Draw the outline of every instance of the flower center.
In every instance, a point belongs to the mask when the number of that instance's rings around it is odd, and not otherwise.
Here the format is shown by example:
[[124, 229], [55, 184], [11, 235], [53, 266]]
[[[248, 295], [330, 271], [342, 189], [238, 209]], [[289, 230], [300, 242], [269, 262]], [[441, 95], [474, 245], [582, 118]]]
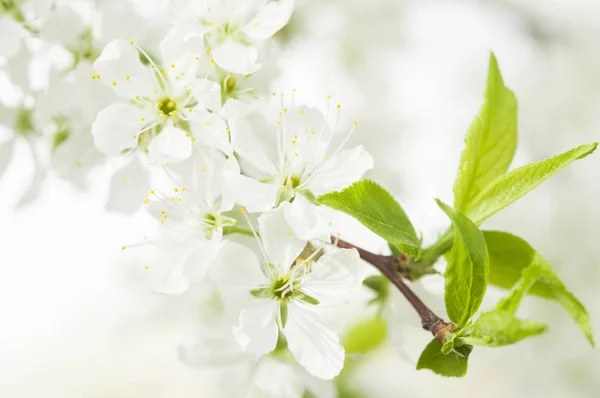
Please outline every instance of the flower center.
[[290, 281], [289, 276], [285, 276], [280, 278], [274, 281], [271, 286], [271, 290], [274, 297], [279, 300], [285, 300], [289, 299], [298, 286], [299, 285], [297, 281]]
[[159, 112], [161, 115], [172, 116], [176, 115], [177, 111], [177, 104], [175, 100], [171, 97], [167, 97], [158, 102], [157, 105]]

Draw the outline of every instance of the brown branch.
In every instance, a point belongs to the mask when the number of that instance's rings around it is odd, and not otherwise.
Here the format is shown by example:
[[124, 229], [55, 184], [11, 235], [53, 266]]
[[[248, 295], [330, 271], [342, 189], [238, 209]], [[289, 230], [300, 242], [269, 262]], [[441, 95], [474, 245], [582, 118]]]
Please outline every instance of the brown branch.
[[399, 272], [401, 267], [402, 259], [393, 256], [379, 255], [368, 251], [335, 237], [331, 237], [331, 242], [341, 248], [350, 249], [356, 249], [363, 260], [370, 263], [375, 267], [396, 286], [419, 315], [423, 329], [431, 332], [440, 343], [444, 344], [445, 335], [454, 328], [454, 324], [446, 322], [438, 316], [422, 302], [420, 298], [405, 284]]

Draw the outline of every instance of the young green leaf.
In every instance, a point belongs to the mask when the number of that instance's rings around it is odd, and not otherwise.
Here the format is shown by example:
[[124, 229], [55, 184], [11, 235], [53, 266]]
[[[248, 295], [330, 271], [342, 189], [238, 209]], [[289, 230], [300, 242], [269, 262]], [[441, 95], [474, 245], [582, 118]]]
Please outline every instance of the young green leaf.
[[454, 188], [454, 206], [457, 210], [465, 212], [474, 198], [493, 180], [507, 171], [515, 153], [517, 141], [517, 101], [512, 91], [505, 86], [495, 57], [493, 52], [490, 57], [486, 90], [484, 96], [484, 102], [478, 114], [473, 121], [465, 138], [465, 148], [462, 155], [458, 173]]
[[418, 256], [420, 248], [420, 242], [410, 221], [398, 202], [382, 187], [374, 182], [366, 179], [357, 182], [341, 191], [324, 194], [317, 199], [319, 203], [343, 212], [355, 218], [375, 233], [383, 238], [403, 252], [410, 255]]
[[512, 293], [499, 304], [499, 308], [509, 311], [514, 312], [525, 292], [555, 300], [565, 308], [577, 323], [590, 343], [594, 345], [589, 316], [584, 306], [567, 288], [545, 259], [523, 239], [508, 233], [495, 231], [483, 231], [490, 257], [490, 283], [505, 288], [513, 288]]
[[464, 325], [477, 311], [483, 299], [488, 284], [489, 262], [485, 240], [481, 232], [474, 223], [461, 213], [436, 199], [437, 203], [451, 220], [454, 230], [454, 243], [448, 258], [448, 264], [445, 275], [445, 302], [448, 315], [451, 320], [459, 325]]
[[386, 341], [388, 329], [386, 321], [380, 318], [374, 318], [372, 319], [364, 320], [353, 326], [347, 333], [342, 340], [342, 344], [344, 347], [347, 354], [358, 353], [364, 354], [371, 351], [380, 346]]
[[523, 321], [515, 317], [513, 313], [509, 311], [505, 311], [496, 309], [482, 314], [478, 320], [474, 323], [468, 336], [461, 338], [471, 344], [495, 347], [513, 344], [525, 338], [541, 334], [547, 330], [546, 325], [533, 321], [527, 320]]
[[470, 202], [465, 214], [478, 225], [497, 212], [519, 199], [575, 160], [584, 158], [595, 151], [598, 143], [592, 143], [583, 145], [551, 158], [524, 166], [502, 175], [491, 182]]
[[417, 364], [417, 370], [424, 369], [429, 369], [439, 375], [447, 377], [462, 377], [466, 375], [468, 364], [468, 359], [473, 347], [470, 345], [464, 345], [456, 348], [446, 355], [441, 352], [442, 344], [434, 338], [425, 348], [420, 357]]

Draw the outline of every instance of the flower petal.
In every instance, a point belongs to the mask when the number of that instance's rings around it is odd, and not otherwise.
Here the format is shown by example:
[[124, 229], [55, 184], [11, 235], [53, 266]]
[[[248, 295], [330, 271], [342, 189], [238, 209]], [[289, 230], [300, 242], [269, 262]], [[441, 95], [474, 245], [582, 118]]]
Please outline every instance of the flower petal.
[[329, 238], [329, 229], [327, 221], [320, 214], [318, 207], [309, 202], [303, 195], [296, 195], [293, 201], [290, 205], [285, 207], [284, 213], [287, 221], [297, 237], [303, 240], [319, 239], [327, 241]]
[[228, 293], [228, 290], [244, 290], [247, 294], [250, 290], [268, 282], [260, 269], [260, 263], [255, 253], [247, 247], [237, 243], [226, 241], [219, 251], [212, 265], [208, 271], [208, 278], [224, 293]]
[[252, 46], [248, 46], [237, 42], [231, 39], [227, 39], [226, 41], [212, 50], [213, 58], [216, 64], [228, 71], [245, 75], [251, 74], [260, 69], [261, 65], [256, 62], [258, 55], [257, 49]]
[[195, 281], [201, 281], [205, 276], [209, 268], [222, 246], [222, 234], [219, 230], [211, 239], [199, 243], [195, 252], [192, 253], [186, 262], [184, 271], [186, 276]]
[[12, 155], [13, 150], [13, 146], [14, 140], [8, 140], [5, 142], [0, 142], [0, 179], [10, 163]]
[[10, 58], [18, 52], [22, 44], [21, 39], [27, 35], [25, 29], [11, 18], [7, 16], [2, 16], [0, 19], [0, 37], [3, 37], [0, 41], [0, 58]]
[[92, 125], [91, 130], [96, 147], [105, 154], [109, 156], [117, 156], [121, 154], [123, 150], [136, 148], [138, 143], [138, 133], [145, 127], [148, 115], [143, 111], [130, 104], [123, 103], [111, 105], [99, 112], [96, 119]]
[[45, 40], [60, 43], [67, 43], [76, 38], [82, 31], [82, 22], [80, 17], [71, 7], [58, 7], [51, 12], [45, 19], [40, 31], [40, 36]]
[[165, 165], [169, 163], [174, 163], [185, 159], [191, 155], [192, 146], [191, 139], [185, 131], [168, 123], [157, 136], [155, 136], [148, 146], [148, 161], [150, 165], [159, 166]]
[[123, 167], [115, 172], [111, 178], [110, 185], [110, 194], [106, 206], [106, 210], [125, 213], [132, 213], [138, 210], [149, 190], [149, 177], [146, 168], [141, 164], [137, 158], [135, 158]]
[[306, 241], [299, 239], [293, 232], [284, 215], [285, 209], [290, 203], [283, 203], [279, 209], [268, 213], [264, 213], [258, 218], [259, 226], [259, 230], [264, 246], [265, 251], [269, 261], [278, 266], [285, 273], [300, 254], [306, 245]]
[[263, 183], [243, 175], [236, 175], [231, 178], [231, 182], [225, 188], [226, 195], [245, 208], [248, 212], [258, 212], [267, 211], [273, 209], [277, 197], [278, 187], [275, 185]]
[[316, 195], [319, 196], [326, 193], [343, 189], [362, 178], [363, 174], [368, 170], [373, 169], [373, 159], [370, 154], [366, 152], [361, 145], [355, 148], [341, 151], [327, 160], [317, 171], [315, 175], [307, 185], [306, 188]]
[[322, 379], [331, 379], [339, 374], [344, 364], [345, 352], [335, 331], [321, 319], [319, 315], [304, 305], [291, 302], [288, 306], [288, 315], [284, 333], [287, 339], [289, 349], [298, 363], [304, 367], [310, 374]]
[[188, 86], [191, 90], [191, 94], [198, 103], [196, 106], [201, 108], [205, 108], [214, 112], [218, 112], [221, 108], [221, 88], [218, 83], [205, 79], [197, 79]]
[[138, 96], [143, 97], [147, 97], [151, 96], [154, 89], [154, 83], [152, 79], [152, 69], [144, 67], [141, 63], [137, 49], [132, 45], [124, 40], [117, 39], [108, 43], [102, 52], [100, 56], [94, 63], [94, 67], [102, 82], [106, 85], [113, 88], [117, 95], [126, 99], [132, 99]]
[[233, 154], [232, 146], [229, 141], [229, 132], [224, 120], [214, 113], [213, 114], [203, 109], [193, 112], [189, 121], [194, 136], [199, 144], [209, 146], [220, 150], [229, 155]]
[[312, 267], [312, 272], [301, 282], [301, 290], [311, 296], [317, 299], [322, 304], [326, 304], [345, 299], [352, 295], [362, 284], [364, 266], [356, 250], [352, 249], [336, 249], [335, 251], [324, 254]]
[[243, 350], [257, 358], [270, 352], [275, 349], [278, 337], [278, 327], [276, 321], [276, 316], [279, 305], [275, 300], [268, 299], [257, 302], [253, 307], [243, 310], [240, 314], [238, 326], [233, 328], [233, 333], [236, 340]]
[[266, 40], [270, 38], [288, 23], [294, 8], [294, 0], [281, 0], [279, 1], [271, 1], [262, 6], [255, 17], [247, 24], [241, 30], [252, 39], [259, 40]]

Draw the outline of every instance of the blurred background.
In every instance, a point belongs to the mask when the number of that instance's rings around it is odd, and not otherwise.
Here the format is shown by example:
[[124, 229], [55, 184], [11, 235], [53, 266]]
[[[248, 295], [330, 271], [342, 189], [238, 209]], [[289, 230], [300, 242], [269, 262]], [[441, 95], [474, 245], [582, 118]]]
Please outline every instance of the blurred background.
[[[299, 0], [290, 24], [278, 36], [282, 50], [274, 91], [297, 89], [298, 102], [323, 106], [329, 93], [342, 105], [342, 124], [359, 123], [351, 142], [364, 145], [375, 159], [375, 168], [368, 176], [380, 182], [397, 197], [428, 244], [447, 227], [447, 218], [432, 201], [435, 196], [449, 203], [465, 132], [481, 105], [490, 50], [496, 54], [507, 86], [514, 91], [519, 102], [519, 145], [513, 168], [600, 138], [600, 3], [593, 0], [551, 0], [534, 2], [522, 0]], [[30, 184], [22, 177], [32, 171], [27, 148], [19, 145], [0, 185], [0, 397], [122, 398], [218, 397], [216, 371], [188, 367], [178, 361], [176, 347], [194, 333], [194, 305], [189, 296], [167, 297], [153, 294], [143, 282], [143, 270], [133, 269], [122, 260], [120, 248], [143, 236], [149, 222], [142, 213], [128, 216], [104, 212], [111, 170], [97, 169], [91, 173], [89, 190], [78, 190], [51, 175], [43, 182], [38, 200], [16, 209], [16, 196]], [[369, 357], [352, 379], [367, 397], [461, 397], [475, 395], [489, 397], [596, 397], [600, 395], [600, 354], [589, 345], [567, 313], [557, 304], [528, 297], [518, 314], [551, 324], [547, 334], [503, 349], [478, 348], [471, 356], [468, 375], [463, 379], [445, 379], [415, 368], [417, 358], [431, 337], [420, 329], [418, 318], [400, 297], [396, 297], [399, 319], [389, 344]], [[574, 164], [482, 226], [486, 229], [503, 229], [525, 238], [549, 260], [563, 280], [588, 308], [596, 335], [600, 330], [600, 262], [597, 249], [600, 236], [600, 156], [596, 154]], [[414, 286], [428, 304], [443, 315], [440, 278], [431, 277]], [[351, 232], [352, 241], [372, 250], [383, 251], [386, 245], [359, 227]], [[484, 305], [492, 306], [502, 292], [492, 292]]]

